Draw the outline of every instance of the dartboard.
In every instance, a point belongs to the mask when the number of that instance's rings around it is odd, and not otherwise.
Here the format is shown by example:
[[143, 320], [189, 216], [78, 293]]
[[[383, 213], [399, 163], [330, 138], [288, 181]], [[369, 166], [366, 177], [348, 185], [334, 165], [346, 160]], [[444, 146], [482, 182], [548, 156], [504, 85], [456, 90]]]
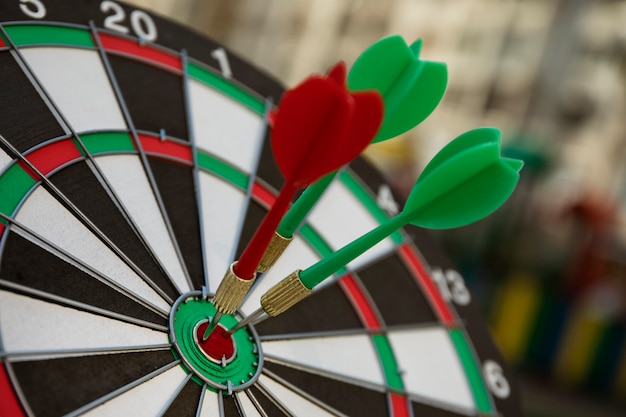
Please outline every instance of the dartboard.
[[[268, 144], [275, 112], [281, 98], [282, 86], [219, 44], [148, 12], [114, 1], [10, 0], [0, 5], [0, 98], [0, 413], [3, 417], [79, 415], [136, 416], [311, 416], [315, 415], [398, 416], [521, 416], [516, 383], [491, 340], [462, 277], [423, 230], [414, 227], [402, 228], [360, 256], [291, 310], [239, 331], [223, 346], [204, 346], [197, 336], [215, 311], [210, 299], [232, 261], [237, 257], [275, 199], [283, 181]], [[358, 159], [340, 171], [274, 267], [260, 277], [236, 313], [224, 318], [219, 326], [232, 326], [255, 310], [264, 291], [297, 268], [305, 268], [388, 219], [401, 205], [390, 188], [365, 161]]]

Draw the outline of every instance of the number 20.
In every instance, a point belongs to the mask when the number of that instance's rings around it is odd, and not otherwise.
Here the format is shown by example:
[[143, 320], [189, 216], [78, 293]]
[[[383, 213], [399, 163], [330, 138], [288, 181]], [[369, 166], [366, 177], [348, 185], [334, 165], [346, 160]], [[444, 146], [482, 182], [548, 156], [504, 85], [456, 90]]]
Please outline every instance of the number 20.
[[[130, 14], [130, 25], [133, 31], [140, 39], [152, 42], [157, 39], [157, 31], [156, 26], [150, 15], [141, 10], [133, 10]], [[131, 30], [123, 23], [126, 18], [126, 12], [119, 4], [109, 0], [104, 0], [100, 5], [101, 12], [106, 13], [113, 13], [105, 17], [104, 23], [104, 27], [126, 34]]]

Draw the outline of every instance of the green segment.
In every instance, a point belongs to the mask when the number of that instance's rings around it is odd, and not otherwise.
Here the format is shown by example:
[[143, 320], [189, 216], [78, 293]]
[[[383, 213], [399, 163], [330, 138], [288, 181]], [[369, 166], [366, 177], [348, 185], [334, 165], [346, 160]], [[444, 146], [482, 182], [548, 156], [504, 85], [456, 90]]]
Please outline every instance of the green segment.
[[385, 335], [373, 335], [372, 338], [381, 360], [387, 384], [392, 388], [403, 390], [404, 386], [394, 354], [388, 339]]
[[218, 90], [234, 99], [260, 115], [265, 115], [265, 106], [264, 102], [256, 97], [252, 94], [241, 89], [217, 75], [210, 72], [193, 63], [189, 62], [187, 69], [189, 76]]
[[0, 178], [0, 196], [3, 196], [0, 200], [0, 212], [8, 216], [11, 216], [30, 189], [35, 186], [36, 182], [22, 167], [17, 164], [14, 164], [4, 172]]
[[467, 377], [478, 411], [487, 414], [492, 414], [494, 411], [487, 391], [483, 381], [481, 372], [464, 335], [461, 330], [451, 330], [449, 334], [459, 356]]
[[13, 43], [18, 46], [27, 45], [41, 45], [45, 44], [96, 47], [89, 31], [82, 29], [70, 27], [43, 25], [6, 25], [5, 29]]
[[[195, 299], [189, 299], [180, 303], [174, 317], [174, 332], [179, 349], [187, 361], [204, 377], [218, 384], [227, 385], [229, 380], [235, 385], [239, 385], [251, 380], [258, 370], [259, 364], [259, 357], [255, 343], [245, 327], [236, 331], [233, 336], [237, 349], [236, 357], [225, 366], [211, 361], [205, 356], [197, 345], [194, 338], [194, 328], [200, 322], [215, 314], [216, 310], [211, 302], [201, 298]], [[219, 322], [228, 329], [235, 326], [238, 320], [231, 315], [223, 315]], [[201, 381], [195, 381], [201, 385]], [[215, 386], [211, 390], [216, 391]], [[178, 356], [175, 350], [174, 355]]]
[[93, 155], [110, 152], [134, 152], [135, 150], [132, 140], [129, 134], [125, 132], [99, 132], [97, 133], [82, 134], [80, 137], [84, 145], [88, 149], [89, 153]]
[[[380, 208], [376, 201], [362, 185], [359, 181], [352, 176], [349, 172], [344, 171], [339, 174], [339, 177], [342, 182], [369, 211], [379, 223], [383, 223], [389, 220], [389, 216]], [[403, 238], [401, 232], [395, 232], [390, 235], [391, 239], [398, 244], [403, 242]]]
[[227, 180], [244, 191], [248, 188], [249, 178], [248, 176], [236, 168], [206, 153], [199, 151], [196, 155], [198, 164], [201, 168], [216, 174], [222, 178]]

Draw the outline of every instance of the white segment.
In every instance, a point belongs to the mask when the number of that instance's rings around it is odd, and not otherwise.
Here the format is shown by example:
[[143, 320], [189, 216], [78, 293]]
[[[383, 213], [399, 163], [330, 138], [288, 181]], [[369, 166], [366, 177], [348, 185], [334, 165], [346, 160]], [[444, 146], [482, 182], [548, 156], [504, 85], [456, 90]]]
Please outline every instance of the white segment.
[[126, 130], [126, 124], [98, 52], [93, 50], [64, 47], [35, 47], [21, 49], [22, 54], [31, 68], [63, 115], [75, 131], [101, 130]]
[[406, 390], [410, 393], [425, 398], [456, 406], [471, 412], [475, 412], [475, 405], [465, 372], [457, 352], [446, 330], [441, 328], [416, 329], [391, 331], [387, 335], [397, 360], [399, 368], [404, 371], [402, 375]]
[[157, 331], [90, 313], [39, 300], [5, 291], [0, 291], [0, 330], [4, 351], [15, 352], [21, 351], [34, 352], [50, 350], [138, 346], [169, 343], [166, 333]]
[[7, 153], [0, 149], [0, 174], [2, 174], [7, 167], [9, 163], [13, 160]]
[[[245, 417], [263, 417], [256, 408], [246, 393], [247, 392], [241, 392], [236, 394], [240, 404], [244, 412]], [[201, 417], [205, 417], [204, 415]]]
[[191, 291], [178, 257], [161, 212], [140, 159], [137, 155], [114, 155], [95, 158], [96, 162], [103, 172], [108, 182], [112, 187], [131, 217], [133, 222], [139, 229], [154, 253], [164, 267], [173, 282], [181, 293]]
[[17, 222], [23, 225], [85, 263], [133, 293], [165, 311], [169, 311], [169, 305], [126, 264], [70, 212], [42, 187], [37, 187], [21, 207], [16, 217]]
[[262, 375], [259, 377], [259, 382], [265, 386], [281, 403], [285, 405], [292, 415], [299, 416], [316, 417], [320, 417], [335, 416], [317, 405], [302, 396], [271, 379]]
[[[241, 307], [241, 310], [248, 315], [260, 307], [260, 297], [271, 287], [290, 274], [297, 269], [304, 269], [321, 259], [317, 254], [300, 236], [296, 236], [272, 268], [266, 273], [260, 276], [245, 302]], [[320, 288], [325, 284], [321, 284], [316, 288]]]
[[370, 337], [366, 335], [342, 335], [340, 336], [306, 338], [286, 340], [264, 341], [262, 347], [264, 353], [290, 362], [309, 366], [321, 370], [373, 383], [381, 386], [385, 386], [385, 379], [379, 364], [379, 359]]
[[201, 171], [199, 177], [200, 186], [205, 254], [208, 270], [210, 292], [215, 292], [228, 268], [233, 260], [234, 253], [242, 211], [245, 201], [245, 194], [239, 189], [216, 177]]
[[[311, 212], [308, 221], [326, 240], [331, 247], [336, 250], [351, 242], [379, 225], [377, 221], [371, 214], [339, 179], [333, 181]], [[352, 269], [356, 269], [392, 251], [394, 246], [390, 238], [386, 238], [347, 265]]]
[[177, 389], [182, 383], [187, 375], [179, 365], [174, 367], [159, 375], [135, 387], [128, 391], [81, 415], [83, 416], [96, 417], [100, 416], [104, 417], [113, 416], [151, 417], [159, 415]]
[[210, 152], [241, 169], [246, 173], [250, 173], [256, 161], [256, 154], [260, 141], [264, 139], [260, 136], [262, 132], [263, 122], [261, 117], [246, 107], [229, 98], [221, 93], [200, 82], [190, 79], [189, 84], [189, 96], [191, 107], [192, 126], [196, 145], [200, 149]]
[[203, 401], [200, 408], [200, 417], [214, 417], [219, 415], [219, 411], [218, 394], [206, 389], [204, 392], [204, 396]]

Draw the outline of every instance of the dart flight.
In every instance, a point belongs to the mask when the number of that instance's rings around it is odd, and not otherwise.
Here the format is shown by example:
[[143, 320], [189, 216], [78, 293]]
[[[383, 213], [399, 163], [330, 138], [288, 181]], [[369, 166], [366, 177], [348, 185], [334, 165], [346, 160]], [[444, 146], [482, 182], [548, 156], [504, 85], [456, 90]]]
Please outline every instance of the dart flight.
[[[422, 43], [421, 38], [409, 46], [399, 34], [383, 38], [372, 44], [359, 56], [350, 70], [347, 80], [349, 89], [354, 91], [365, 90], [377, 90], [383, 98], [385, 111], [382, 125], [373, 139], [373, 143], [384, 141], [404, 133], [421, 123], [436, 107], [444, 95], [447, 84], [447, 69], [444, 63], [421, 60], [419, 56]], [[330, 184], [336, 173], [332, 172], [308, 187], [289, 210], [281, 221], [258, 269], [263, 272], [269, 270], [289, 244], [295, 232], [309, 212]]]

